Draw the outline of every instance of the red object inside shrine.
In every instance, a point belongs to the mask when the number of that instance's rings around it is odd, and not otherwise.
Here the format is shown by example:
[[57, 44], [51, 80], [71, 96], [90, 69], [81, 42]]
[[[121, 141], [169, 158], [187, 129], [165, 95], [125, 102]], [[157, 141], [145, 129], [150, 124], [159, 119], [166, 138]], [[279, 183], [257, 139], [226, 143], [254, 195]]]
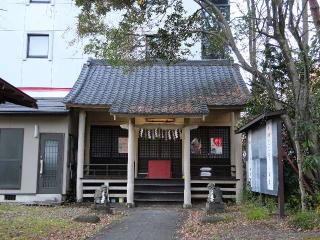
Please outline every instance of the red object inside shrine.
[[171, 160], [149, 160], [148, 163], [148, 178], [159, 179], [170, 179], [171, 177]]

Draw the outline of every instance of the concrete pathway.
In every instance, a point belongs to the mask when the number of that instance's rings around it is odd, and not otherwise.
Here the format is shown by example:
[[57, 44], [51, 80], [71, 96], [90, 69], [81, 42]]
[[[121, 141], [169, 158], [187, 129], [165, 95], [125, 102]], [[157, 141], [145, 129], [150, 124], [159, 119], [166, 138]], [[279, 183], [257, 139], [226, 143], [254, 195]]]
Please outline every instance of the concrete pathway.
[[126, 217], [120, 222], [110, 226], [103, 230], [90, 240], [168, 240], [175, 239], [175, 233], [177, 228], [181, 221], [181, 216], [179, 208], [169, 207], [151, 207], [145, 208], [137, 207], [128, 211], [128, 216]]

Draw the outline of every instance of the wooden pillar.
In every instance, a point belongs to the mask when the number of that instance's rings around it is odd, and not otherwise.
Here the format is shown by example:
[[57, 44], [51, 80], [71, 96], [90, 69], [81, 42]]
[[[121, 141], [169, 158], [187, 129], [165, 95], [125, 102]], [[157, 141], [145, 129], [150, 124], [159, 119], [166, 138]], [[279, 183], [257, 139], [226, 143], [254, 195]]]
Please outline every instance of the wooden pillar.
[[128, 130], [128, 155], [127, 174], [127, 206], [130, 207], [134, 207], [134, 175], [135, 173], [134, 168], [135, 150], [134, 152], [135, 146], [135, 139], [134, 128], [133, 124], [132, 119], [129, 119]]
[[189, 208], [192, 206], [191, 201], [191, 182], [190, 163], [190, 127], [188, 126], [183, 129], [184, 136], [183, 139], [183, 158], [184, 186], [184, 202], [183, 207], [185, 208]]
[[138, 158], [139, 160], [138, 155], [138, 151], [139, 135], [139, 129], [137, 128], [135, 128], [134, 146], [135, 156], [134, 166], [135, 172], [135, 178], [139, 177], [138, 176], [138, 166], [139, 168], [138, 163], [139, 165]]
[[278, 159], [278, 182], [279, 180], [278, 188], [278, 202], [279, 216], [280, 218], [284, 218], [285, 216], [285, 211], [284, 207], [285, 203], [284, 196], [284, 161], [283, 163], [284, 155], [284, 150], [282, 144], [282, 133], [281, 135], [282, 127], [282, 121], [279, 120], [277, 123], [277, 139]]
[[85, 144], [85, 130], [86, 112], [82, 110], [79, 113], [79, 117], [78, 136], [78, 142], [77, 161], [77, 185], [76, 192], [77, 202], [81, 202], [83, 197], [83, 187], [82, 183], [83, 173], [84, 164]]
[[241, 134], [236, 134], [234, 143], [235, 145], [235, 157], [236, 173], [236, 177], [237, 181], [236, 186], [236, 201], [237, 203], [241, 203], [242, 201], [243, 190], [244, 186], [243, 177], [243, 170], [242, 151], [242, 147]]

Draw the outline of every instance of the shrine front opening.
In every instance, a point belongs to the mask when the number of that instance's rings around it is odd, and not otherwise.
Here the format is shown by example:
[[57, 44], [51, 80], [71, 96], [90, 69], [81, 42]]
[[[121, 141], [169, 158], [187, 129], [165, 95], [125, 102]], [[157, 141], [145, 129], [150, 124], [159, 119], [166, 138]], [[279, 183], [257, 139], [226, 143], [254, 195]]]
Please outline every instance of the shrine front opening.
[[182, 142], [181, 138], [182, 132], [178, 129], [173, 130], [153, 129], [140, 129], [139, 133], [138, 146], [138, 178], [161, 179], [182, 178]]

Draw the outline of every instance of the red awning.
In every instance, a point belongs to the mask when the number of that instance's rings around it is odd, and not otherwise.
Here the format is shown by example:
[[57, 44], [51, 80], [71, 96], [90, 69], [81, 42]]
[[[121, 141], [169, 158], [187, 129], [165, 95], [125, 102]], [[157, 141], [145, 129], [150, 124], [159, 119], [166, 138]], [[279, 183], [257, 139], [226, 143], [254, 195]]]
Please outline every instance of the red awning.
[[34, 108], [38, 108], [36, 101], [36, 100], [31, 97], [7, 82], [0, 78], [0, 105], [1, 103], [10, 102], [19, 105]]

